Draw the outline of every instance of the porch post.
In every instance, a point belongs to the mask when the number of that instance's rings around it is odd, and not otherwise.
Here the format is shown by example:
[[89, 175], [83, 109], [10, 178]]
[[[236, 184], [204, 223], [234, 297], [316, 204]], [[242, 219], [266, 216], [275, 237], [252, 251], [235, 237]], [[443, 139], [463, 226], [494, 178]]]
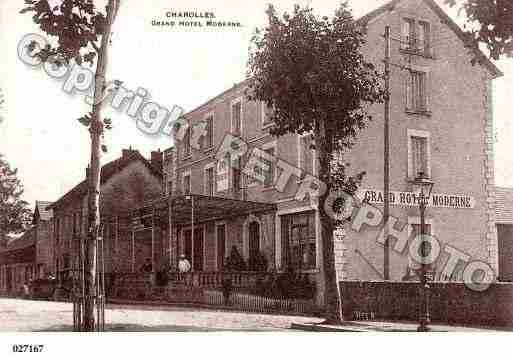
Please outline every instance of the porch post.
[[173, 265], [173, 255], [172, 246], [174, 230], [173, 231], [172, 214], [172, 200], [170, 195], [168, 203], [168, 236], [169, 256], [169, 264], [170, 268], [174, 268]]
[[193, 273], [194, 269], [194, 265], [195, 249], [194, 236], [195, 238], [194, 223], [194, 198], [191, 194], [191, 247], [192, 251], [191, 256], [191, 270]]
[[152, 272], [154, 273], [156, 272], [155, 265], [155, 219], [156, 211], [154, 205], [152, 208], [152, 219], [151, 238], [151, 254]]

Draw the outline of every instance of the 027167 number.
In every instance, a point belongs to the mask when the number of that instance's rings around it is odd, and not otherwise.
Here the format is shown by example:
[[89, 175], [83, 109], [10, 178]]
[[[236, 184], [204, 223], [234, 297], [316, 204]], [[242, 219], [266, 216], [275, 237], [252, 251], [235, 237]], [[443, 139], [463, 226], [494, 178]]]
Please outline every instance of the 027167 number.
[[44, 348], [43, 344], [32, 345], [22, 344], [14, 344], [12, 347], [13, 352], [16, 353], [22, 353], [26, 352], [37, 353], [42, 352]]

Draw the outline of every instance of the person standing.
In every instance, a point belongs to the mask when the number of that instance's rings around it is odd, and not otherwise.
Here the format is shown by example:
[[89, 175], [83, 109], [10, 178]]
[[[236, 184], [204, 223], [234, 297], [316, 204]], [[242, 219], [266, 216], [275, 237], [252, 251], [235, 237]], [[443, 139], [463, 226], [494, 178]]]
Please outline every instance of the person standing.
[[182, 273], [186, 273], [190, 271], [191, 269], [191, 265], [187, 258], [182, 254], [180, 257], [178, 265], [179, 272]]

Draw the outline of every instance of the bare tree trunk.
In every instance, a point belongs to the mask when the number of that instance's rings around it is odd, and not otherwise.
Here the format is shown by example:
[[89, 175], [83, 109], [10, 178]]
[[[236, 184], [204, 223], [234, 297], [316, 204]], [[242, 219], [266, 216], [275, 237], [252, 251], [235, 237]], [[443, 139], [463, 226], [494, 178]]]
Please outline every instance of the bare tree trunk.
[[107, 51], [111, 35], [111, 28], [114, 18], [115, 11], [117, 7], [116, 0], [109, 0], [107, 7], [107, 21], [105, 31], [102, 36], [100, 49], [98, 56], [95, 77], [94, 103], [92, 109], [90, 129], [91, 143], [91, 153], [89, 174], [87, 179], [88, 183], [88, 239], [85, 248], [85, 286], [84, 315], [84, 331], [94, 331], [96, 328], [96, 322], [94, 314], [96, 289], [97, 282], [96, 277], [96, 270], [97, 240], [99, 235], [100, 223], [100, 174], [101, 138], [104, 128], [103, 120], [101, 117], [101, 101], [105, 85], [105, 75], [107, 67]]
[[333, 222], [324, 209], [325, 202], [329, 195], [331, 188], [329, 179], [331, 166], [331, 154], [328, 146], [323, 145], [330, 142], [323, 120], [317, 122], [315, 134], [315, 140], [318, 160], [319, 162], [319, 179], [327, 185], [326, 191], [318, 198], [318, 209], [320, 218], [321, 230], [322, 256], [322, 265], [321, 272], [324, 289], [323, 303], [325, 307], [325, 317], [327, 323], [337, 323], [341, 322], [340, 309], [340, 304], [336, 274], [334, 249], [333, 234]]

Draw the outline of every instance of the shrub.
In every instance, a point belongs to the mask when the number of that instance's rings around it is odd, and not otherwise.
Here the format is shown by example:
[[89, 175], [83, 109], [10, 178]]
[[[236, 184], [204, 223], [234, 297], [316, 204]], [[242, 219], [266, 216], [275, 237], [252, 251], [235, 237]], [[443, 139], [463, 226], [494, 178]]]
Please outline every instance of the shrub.
[[267, 271], [268, 266], [268, 262], [266, 257], [260, 252], [254, 256], [249, 258], [248, 263], [248, 270], [250, 271], [263, 272]]
[[243, 258], [239, 252], [236, 246], [232, 246], [230, 254], [226, 259], [226, 263], [224, 267], [224, 270], [230, 272], [246, 271], [246, 264]]

